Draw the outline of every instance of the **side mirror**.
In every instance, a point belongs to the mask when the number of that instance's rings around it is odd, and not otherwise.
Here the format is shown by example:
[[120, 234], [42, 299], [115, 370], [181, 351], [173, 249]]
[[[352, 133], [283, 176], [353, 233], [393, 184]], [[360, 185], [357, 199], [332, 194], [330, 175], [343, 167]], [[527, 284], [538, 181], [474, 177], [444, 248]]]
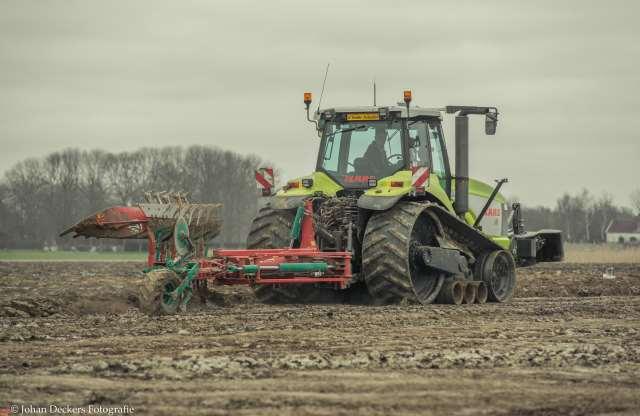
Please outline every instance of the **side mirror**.
[[495, 135], [496, 129], [497, 128], [498, 114], [496, 110], [492, 111], [490, 111], [486, 113], [485, 120], [485, 134], [488, 135]]

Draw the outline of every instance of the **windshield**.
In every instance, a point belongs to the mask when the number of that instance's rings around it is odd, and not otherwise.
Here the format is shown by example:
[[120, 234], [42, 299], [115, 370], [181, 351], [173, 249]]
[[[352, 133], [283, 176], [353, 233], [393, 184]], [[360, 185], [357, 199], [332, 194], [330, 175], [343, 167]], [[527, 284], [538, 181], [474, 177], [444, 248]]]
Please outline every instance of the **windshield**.
[[398, 120], [392, 121], [380, 121], [345, 123], [327, 123], [324, 131], [319, 162], [321, 168], [345, 186], [366, 187], [370, 178], [379, 179], [393, 174], [405, 166], [402, 148], [402, 123]]

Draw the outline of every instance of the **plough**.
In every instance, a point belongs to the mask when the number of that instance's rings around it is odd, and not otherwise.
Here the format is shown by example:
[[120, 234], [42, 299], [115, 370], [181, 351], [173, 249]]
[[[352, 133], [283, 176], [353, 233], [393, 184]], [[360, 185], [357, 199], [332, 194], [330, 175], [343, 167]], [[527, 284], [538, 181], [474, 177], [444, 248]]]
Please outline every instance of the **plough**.
[[61, 235], [75, 232], [75, 236], [103, 238], [136, 239], [146, 238], [148, 242], [147, 273], [146, 281], [142, 286], [140, 298], [141, 308], [151, 314], [170, 314], [185, 308], [196, 291], [204, 299], [209, 286], [222, 285], [275, 285], [308, 284], [329, 285], [341, 290], [350, 286], [351, 274], [351, 251], [322, 251], [317, 248], [313, 220], [311, 199], [297, 209], [290, 236], [290, 247], [277, 249], [227, 249], [207, 250], [205, 242], [219, 233], [220, 225], [218, 218], [219, 204], [192, 204], [182, 200], [174, 202], [146, 203], [131, 207], [112, 207], [88, 217], [65, 231]]

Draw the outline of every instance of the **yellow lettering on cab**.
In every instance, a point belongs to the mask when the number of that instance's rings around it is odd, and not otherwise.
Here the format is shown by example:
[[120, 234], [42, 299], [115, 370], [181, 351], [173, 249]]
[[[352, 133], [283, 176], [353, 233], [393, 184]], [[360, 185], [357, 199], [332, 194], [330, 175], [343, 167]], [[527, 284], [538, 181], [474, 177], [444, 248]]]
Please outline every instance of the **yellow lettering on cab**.
[[347, 121], [370, 121], [379, 120], [380, 118], [379, 113], [349, 113], [351, 114], [347, 114]]

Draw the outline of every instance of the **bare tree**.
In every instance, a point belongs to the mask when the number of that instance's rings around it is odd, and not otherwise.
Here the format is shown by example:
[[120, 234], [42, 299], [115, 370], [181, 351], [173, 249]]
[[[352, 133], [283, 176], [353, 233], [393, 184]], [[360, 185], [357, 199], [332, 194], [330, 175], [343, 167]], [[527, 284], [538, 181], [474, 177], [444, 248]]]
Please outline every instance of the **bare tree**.
[[[173, 190], [191, 192], [193, 201], [224, 203], [226, 207], [223, 214], [227, 224], [220, 241], [238, 243], [244, 241], [248, 226], [256, 211], [257, 199], [253, 177], [253, 170], [262, 164], [256, 156], [244, 156], [212, 147], [194, 146], [187, 149], [176, 147], [151, 149], [115, 154], [99, 151], [82, 152], [72, 149], [54, 153], [42, 159], [28, 159], [18, 163], [9, 169], [0, 183], [0, 246], [40, 247], [44, 241], [54, 240], [59, 232], [82, 217], [112, 204], [126, 204], [135, 203], [142, 200], [144, 191]], [[74, 246], [83, 243], [75, 239]]]
[[102, 209], [111, 202], [111, 198], [106, 178], [105, 176], [107, 171], [108, 155], [105, 151], [98, 150], [87, 152], [83, 152], [80, 162], [80, 168], [79, 172], [80, 178], [80, 188], [81, 198], [84, 202], [83, 210], [86, 212], [94, 212]]
[[105, 163], [105, 170], [108, 187], [114, 195], [118, 203], [129, 205], [142, 197], [144, 190], [144, 185], [147, 178], [145, 170], [145, 156], [143, 152], [139, 151], [138, 152], [109, 155]]
[[635, 210], [638, 215], [640, 215], [640, 188], [639, 188], [632, 191], [630, 197], [632, 204], [632, 206]]
[[64, 224], [68, 225], [73, 223], [77, 218], [81, 211], [81, 207], [78, 202], [78, 197], [80, 193], [80, 161], [82, 156], [81, 152], [75, 149], [69, 149], [51, 154], [45, 158], [43, 168], [47, 187], [47, 191], [51, 208], [49, 212], [49, 218], [53, 220], [45, 223], [42, 226], [48, 241], [55, 241], [59, 230], [59, 225]]
[[18, 237], [24, 245], [33, 245], [43, 240], [41, 222], [44, 218], [48, 219], [49, 214], [45, 208], [49, 200], [46, 194], [46, 184], [42, 162], [36, 159], [29, 159], [18, 163], [5, 173], [5, 177], [7, 189], [15, 216]]

